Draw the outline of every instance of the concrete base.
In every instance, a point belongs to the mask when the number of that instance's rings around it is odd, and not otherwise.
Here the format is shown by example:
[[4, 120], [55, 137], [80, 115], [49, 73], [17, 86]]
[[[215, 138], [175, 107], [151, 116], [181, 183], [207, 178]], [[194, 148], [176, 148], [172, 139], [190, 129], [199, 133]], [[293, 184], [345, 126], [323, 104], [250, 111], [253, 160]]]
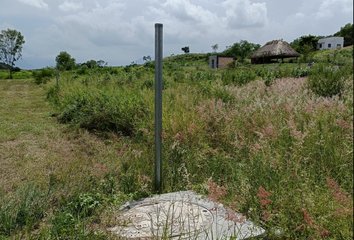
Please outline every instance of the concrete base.
[[159, 195], [131, 203], [127, 203], [121, 207], [121, 211], [120, 219], [123, 224], [107, 229], [125, 239], [189, 239], [204, 240], [208, 239], [212, 240], [221, 239], [247, 239], [255, 237], [264, 237], [264, 230], [254, 225], [251, 221], [245, 220], [243, 216], [239, 214], [226, 209], [222, 204], [212, 202], [205, 198], [191, 191], [185, 191]]

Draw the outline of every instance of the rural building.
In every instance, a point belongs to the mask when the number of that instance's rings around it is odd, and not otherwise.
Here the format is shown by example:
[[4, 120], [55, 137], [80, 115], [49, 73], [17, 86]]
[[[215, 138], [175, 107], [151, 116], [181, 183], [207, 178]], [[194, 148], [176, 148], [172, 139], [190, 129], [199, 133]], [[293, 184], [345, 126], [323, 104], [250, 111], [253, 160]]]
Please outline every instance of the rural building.
[[226, 68], [228, 64], [234, 60], [234, 57], [230, 56], [226, 56], [214, 55], [209, 57], [209, 64], [210, 68], [215, 69], [222, 68]]
[[344, 45], [344, 37], [331, 37], [327, 38], [319, 39], [318, 42], [316, 49], [319, 50], [327, 49], [331, 49], [342, 48]]
[[281, 40], [274, 40], [269, 42], [268, 42], [249, 57], [251, 59], [251, 63], [253, 64], [270, 63], [275, 59], [278, 61], [280, 58], [283, 62], [284, 57], [285, 58], [301, 57], [299, 56], [301, 55], [292, 48], [285, 42]]

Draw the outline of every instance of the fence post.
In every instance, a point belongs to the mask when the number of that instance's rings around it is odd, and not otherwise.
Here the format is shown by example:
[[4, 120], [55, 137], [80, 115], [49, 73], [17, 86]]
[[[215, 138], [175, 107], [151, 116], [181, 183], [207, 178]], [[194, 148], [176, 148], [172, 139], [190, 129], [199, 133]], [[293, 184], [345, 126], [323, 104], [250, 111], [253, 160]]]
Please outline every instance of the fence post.
[[161, 189], [162, 177], [162, 72], [163, 66], [162, 68], [163, 48], [163, 24], [157, 22], [155, 25], [155, 190], [158, 191]]

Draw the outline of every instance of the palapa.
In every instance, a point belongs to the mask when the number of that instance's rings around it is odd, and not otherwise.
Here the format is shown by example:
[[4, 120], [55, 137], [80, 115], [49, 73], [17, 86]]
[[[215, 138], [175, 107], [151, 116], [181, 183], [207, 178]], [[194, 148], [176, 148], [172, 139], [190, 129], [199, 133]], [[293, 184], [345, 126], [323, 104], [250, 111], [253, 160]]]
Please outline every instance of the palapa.
[[300, 57], [300, 54], [297, 52], [292, 48], [285, 42], [281, 40], [275, 40], [268, 42], [249, 57], [253, 63], [270, 62], [270, 59], [275, 59], [273, 58], [280, 59], [294, 57]]

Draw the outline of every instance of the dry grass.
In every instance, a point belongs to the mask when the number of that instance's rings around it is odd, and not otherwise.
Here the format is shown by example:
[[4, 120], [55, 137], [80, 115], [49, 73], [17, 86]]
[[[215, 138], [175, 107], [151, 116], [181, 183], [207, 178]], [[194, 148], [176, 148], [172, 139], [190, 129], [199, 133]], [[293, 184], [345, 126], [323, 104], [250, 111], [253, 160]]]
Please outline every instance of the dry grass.
[[116, 154], [113, 144], [106, 144], [95, 136], [84, 130], [74, 130], [70, 129], [65, 125], [59, 125], [54, 118], [47, 117], [52, 108], [45, 101], [45, 91], [34, 84], [32, 79], [24, 80], [0, 80], [0, 176], [0, 194], [9, 194], [28, 182], [30, 182], [43, 188], [47, 187], [50, 174], [54, 175], [61, 181], [68, 184], [72, 182], [76, 182], [86, 174], [90, 174], [95, 171], [94, 164], [100, 164], [111, 165], [107, 162], [113, 162]]

